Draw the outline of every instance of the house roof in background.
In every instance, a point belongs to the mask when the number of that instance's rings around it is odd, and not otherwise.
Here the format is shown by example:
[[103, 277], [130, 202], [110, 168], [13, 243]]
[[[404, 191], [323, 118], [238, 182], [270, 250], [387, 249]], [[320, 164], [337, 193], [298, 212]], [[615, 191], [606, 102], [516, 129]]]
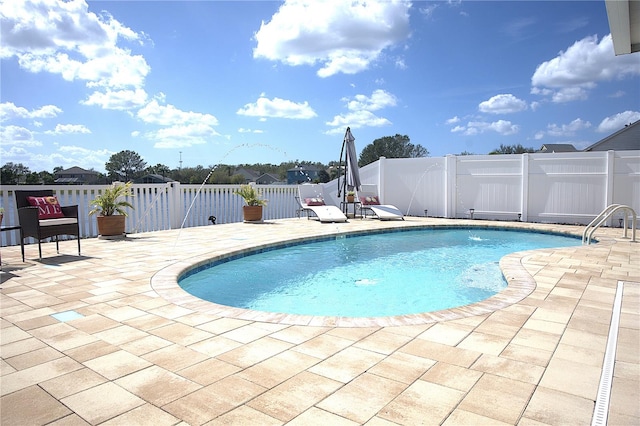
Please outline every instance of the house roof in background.
[[541, 148], [537, 151], [545, 153], [544, 152], [548, 153], [557, 152], [575, 152], [578, 150], [571, 144], [543, 144]]
[[75, 174], [94, 175], [98, 175], [99, 173], [93, 170], [87, 170], [77, 166], [73, 167], [55, 172], [54, 175], [69, 174]]
[[636, 150], [640, 149], [640, 120], [627, 125], [622, 129], [604, 138], [583, 150], [586, 151], [599, 151], [618, 150], [616, 151], [625, 150]]

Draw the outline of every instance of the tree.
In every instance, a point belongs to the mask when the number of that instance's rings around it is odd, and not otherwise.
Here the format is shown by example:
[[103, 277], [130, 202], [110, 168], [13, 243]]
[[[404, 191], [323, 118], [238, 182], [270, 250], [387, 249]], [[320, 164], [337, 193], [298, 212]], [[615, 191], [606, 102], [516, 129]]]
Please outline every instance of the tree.
[[509, 154], [513, 154], [532, 153], [536, 151], [532, 148], [524, 148], [521, 144], [513, 145], [506, 146], [500, 143], [500, 148], [490, 152], [489, 155]]
[[0, 170], [0, 183], [7, 185], [14, 185], [19, 183], [21, 177], [25, 177], [31, 173], [28, 167], [25, 166], [21, 163], [15, 164], [11, 162], [7, 162]]
[[123, 180], [126, 182], [131, 180], [141, 175], [144, 171], [147, 163], [142, 159], [138, 153], [129, 150], [125, 150], [111, 156], [109, 160], [105, 165], [105, 169], [109, 173], [111, 180]]
[[383, 156], [387, 158], [415, 158], [428, 156], [429, 153], [427, 149], [420, 145], [415, 145], [410, 142], [410, 138], [406, 135], [401, 135], [397, 134], [394, 136], [388, 136], [374, 140], [371, 144], [367, 145], [362, 151], [358, 162], [359, 168], [376, 161]]
[[318, 174], [318, 178], [321, 183], [326, 183], [330, 181], [331, 179], [329, 173], [328, 174], [325, 170], [321, 170]]
[[54, 174], [50, 173], [47, 171], [42, 171], [38, 173], [39, 177], [41, 183], [46, 185], [55, 183], [55, 178]]
[[151, 174], [155, 174], [160, 175], [164, 177], [169, 177], [171, 172], [171, 169], [167, 166], [163, 164], [159, 163], [157, 165], [148, 167], [147, 166], [146, 173]]

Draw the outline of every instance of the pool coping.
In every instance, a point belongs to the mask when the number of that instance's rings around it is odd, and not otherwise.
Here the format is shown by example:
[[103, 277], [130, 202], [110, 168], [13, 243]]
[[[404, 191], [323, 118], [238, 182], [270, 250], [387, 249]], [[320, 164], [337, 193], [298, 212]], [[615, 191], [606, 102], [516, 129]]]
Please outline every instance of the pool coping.
[[558, 232], [522, 222], [500, 224], [491, 223], [439, 224], [397, 226], [372, 230], [358, 230], [303, 237], [285, 238], [278, 241], [265, 243], [257, 242], [244, 248], [223, 253], [207, 253], [178, 261], [161, 269], [152, 276], [150, 284], [153, 290], [160, 296], [174, 304], [201, 313], [222, 317], [279, 324], [327, 327], [384, 327], [429, 324], [491, 313], [505, 308], [521, 301], [533, 293], [537, 285], [535, 280], [522, 264], [523, 259], [533, 254], [561, 250], [563, 247], [530, 250], [511, 253], [501, 258], [499, 262], [500, 268], [507, 283], [507, 287], [489, 298], [470, 304], [453, 308], [421, 313], [391, 316], [371, 317], [319, 316], [258, 311], [223, 305], [201, 299], [185, 291], [178, 283], [179, 279], [191, 270], [210, 263], [230, 257], [291, 244], [297, 244], [338, 237], [421, 229], [465, 229], [469, 228], [505, 230], [570, 236], [578, 238], [582, 236], [572, 231]]

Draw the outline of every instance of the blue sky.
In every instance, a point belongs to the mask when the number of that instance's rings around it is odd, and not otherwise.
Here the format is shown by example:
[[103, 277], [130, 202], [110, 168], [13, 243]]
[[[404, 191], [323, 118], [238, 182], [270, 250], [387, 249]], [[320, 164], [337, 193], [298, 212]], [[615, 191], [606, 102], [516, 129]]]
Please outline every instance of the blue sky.
[[358, 153], [376, 138], [401, 134], [428, 149], [431, 157], [468, 152], [483, 155], [503, 144], [538, 148], [547, 143], [572, 143], [580, 150], [640, 118], [640, 54], [614, 56], [604, 1], [360, 1], [80, 1], [27, 0], [1, 3], [0, 89], [1, 163], [21, 163], [36, 171], [75, 166], [102, 171], [111, 154], [127, 149], [138, 152], [149, 165], [163, 164], [172, 168], [224, 164], [338, 160], [346, 127], [352, 128]]

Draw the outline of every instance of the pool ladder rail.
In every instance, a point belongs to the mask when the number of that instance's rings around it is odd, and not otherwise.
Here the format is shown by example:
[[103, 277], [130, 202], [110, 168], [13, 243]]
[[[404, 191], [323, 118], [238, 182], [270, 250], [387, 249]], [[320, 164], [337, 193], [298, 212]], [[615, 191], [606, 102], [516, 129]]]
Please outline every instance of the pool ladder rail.
[[632, 241], [636, 243], [637, 216], [635, 211], [630, 207], [626, 205], [616, 204], [612, 204], [607, 207], [590, 223], [586, 227], [583, 233], [582, 240], [582, 244], [591, 244], [593, 233], [611, 217], [616, 211], [624, 211], [623, 222], [623, 227], [624, 229], [623, 238], [628, 238], [627, 233], [629, 227], [628, 224], [628, 219], [630, 215], [632, 219], [631, 230], [632, 228]]

